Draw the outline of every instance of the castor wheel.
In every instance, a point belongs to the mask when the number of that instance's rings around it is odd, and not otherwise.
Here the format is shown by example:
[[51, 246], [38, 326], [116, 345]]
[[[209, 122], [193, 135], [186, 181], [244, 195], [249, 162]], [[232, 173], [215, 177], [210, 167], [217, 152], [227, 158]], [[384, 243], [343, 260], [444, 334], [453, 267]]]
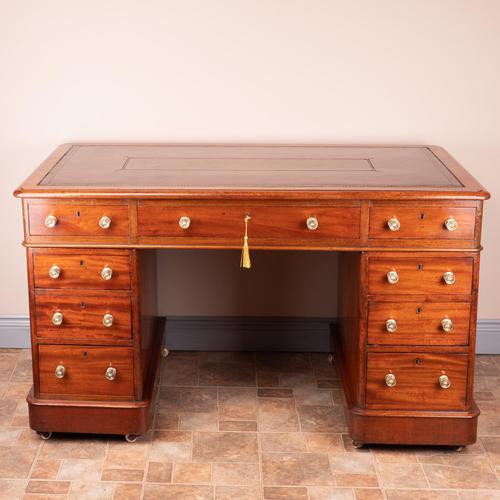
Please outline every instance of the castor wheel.
[[169, 351], [168, 348], [164, 347], [162, 350], [162, 355], [163, 357], [167, 357], [169, 355]]
[[52, 432], [38, 432], [38, 436], [39, 435], [41, 439], [46, 440], [47, 440], [51, 439], [52, 435]]
[[352, 442], [352, 446], [356, 449], [360, 449], [364, 447], [364, 443], [354, 440]]
[[332, 365], [334, 364], [334, 359], [333, 354], [330, 353], [327, 358], [328, 363]]
[[461, 452], [465, 450], [466, 446], [467, 445], [459, 445], [454, 447], [454, 451], [459, 452]]
[[138, 435], [130, 434], [126, 434], [125, 436], [125, 440], [130, 443], [133, 443], [137, 441], [138, 437]]

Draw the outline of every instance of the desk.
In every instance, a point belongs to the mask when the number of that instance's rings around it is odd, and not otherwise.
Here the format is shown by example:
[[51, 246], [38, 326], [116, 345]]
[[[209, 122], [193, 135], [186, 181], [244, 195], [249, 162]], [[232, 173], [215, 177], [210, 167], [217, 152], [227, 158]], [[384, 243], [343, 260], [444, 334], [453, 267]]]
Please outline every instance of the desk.
[[28, 398], [30, 425], [47, 438], [52, 431], [138, 435], [147, 431], [154, 404], [164, 322], [156, 314], [155, 248], [242, 248], [247, 217], [250, 257], [254, 248], [340, 251], [338, 323], [332, 334], [334, 353], [349, 409], [349, 431], [356, 444], [373, 443], [465, 445], [475, 442], [478, 410], [473, 400], [474, 356], [482, 208], [489, 195], [443, 148], [406, 146], [125, 145], [69, 144], [59, 147], [14, 193], [22, 199], [28, 272], [34, 383]]

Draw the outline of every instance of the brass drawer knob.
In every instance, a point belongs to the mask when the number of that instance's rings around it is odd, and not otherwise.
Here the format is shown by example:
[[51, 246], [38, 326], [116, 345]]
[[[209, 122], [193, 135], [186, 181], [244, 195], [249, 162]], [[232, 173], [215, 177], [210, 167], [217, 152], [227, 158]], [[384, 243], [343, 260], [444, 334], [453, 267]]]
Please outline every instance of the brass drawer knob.
[[57, 217], [53, 215], [48, 215], [45, 220], [45, 226], [48, 228], [53, 228], [57, 225], [58, 221]]
[[107, 266], [102, 269], [101, 274], [102, 279], [106, 281], [111, 279], [112, 277], [113, 272], [111, 268]]
[[391, 388], [396, 386], [397, 383], [395, 374], [390, 373], [385, 375], [385, 382], [387, 386]]
[[452, 332], [454, 328], [454, 326], [452, 320], [448, 318], [444, 318], [441, 322], [441, 324], [443, 331], [448, 332]]
[[392, 217], [387, 221], [387, 225], [390, 230], [393, 231], [397, 231], [399, 230], [401, 226], [399, 221], [396, 217]]
[[110, 381], [114, 380], [116, 377], [117, 373], [117, 369], [113, 367], [108, 367], [105, 373], [105, 378]]
[[182, 216], [179, 220], [179, 222], [178, 222], [181, 229], [186, 230], [190, 227], [191, 221], [189, 217], [187, 216]]
[[111, 225], [111, 218], [107, 216], [102, 216], [99, 221], [99, 226], [103, 229], [109, 229], [109, 228]]
[[451, 285], [455, 284], [456, 280], [454, 273], [450, 271], [443, 273], [443, 279], [446, 284], [447, 285]]
[[457, 230], [458, 226], [458, 222], [452, 217], [448, 217], [444, 222], [444, 224], [447, 230], [449, 231], [453, 231]]
[[444, 374], [439, 377], [439, 383], [440, 387], [444, 389], [448, 389], [451, 385], [451, 382], [448, 376]]
[[399, 281], [399, 277], [398, 273], [394, 270], [389, 270], [391, 271], [387, 272], [387, 281], [391, 284], [397, 284]]
[[102, 321], [104, 326], [106, 327], [110, 327], [113, 325], [114, 317], [110, 314], [108, 313], [103, 316], [103, 320]]
[[55, 312], [52, 317], [52, 321], [53, 325], [58, 326], [60, 326], [63, 322], [63, 313], [59, 312]]
[[315, 230], [318, 228], [319, 224], [319, 223], [316, 217], [309, 217], [306, 222], [307, 228], [310, 230]]
[[57, 279], [59, 278], [61, 273], [61, 269], [58, 265], [54, 264], [53, 264], [49, 270], [49, 274], [48, 272], [49, 277], [53, 279]]
[[64, 378], [66, 370], [64, 366], [62, 365], [58, 365], [55, 370], [55, 376], [60, 379]]
[[396, 320], [395, 320], [391, 318], [386, 321], [386, 330], [391, 333], [393, 333], [397, 331], [398, 326]]

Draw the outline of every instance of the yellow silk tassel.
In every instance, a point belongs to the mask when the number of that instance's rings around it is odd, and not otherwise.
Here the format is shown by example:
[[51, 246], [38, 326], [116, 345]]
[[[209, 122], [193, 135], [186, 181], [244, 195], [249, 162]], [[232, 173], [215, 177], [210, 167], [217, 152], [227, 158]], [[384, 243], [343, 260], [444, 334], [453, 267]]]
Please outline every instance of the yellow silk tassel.
[[248, 215], [246, 215], [244, 221], [245, 219], [245, 228], [244, 243], [241, 256], [240, 267], [247, 268], [245, 269], [250, 269], [251, 267], [251, 263], [249, 251], [248, 240], [248, 221], [252, 218]]

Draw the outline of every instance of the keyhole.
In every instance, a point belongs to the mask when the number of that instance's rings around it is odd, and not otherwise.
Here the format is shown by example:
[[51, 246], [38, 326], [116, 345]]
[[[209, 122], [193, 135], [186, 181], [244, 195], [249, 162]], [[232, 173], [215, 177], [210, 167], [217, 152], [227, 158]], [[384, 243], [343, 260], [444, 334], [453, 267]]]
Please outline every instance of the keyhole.
[[82, 354], [84, 358], [87, 358], [88, 354], [86, 351], [83, 351]]
[[420, 271], [424, 270], [423, 269], [423, 264], [420, 263], [417, 265], [417, 269]]
[[422, 308], [421, 307], [417, 307], [416, 310], [416, 314], [420, 314], [422, 312]]
[[420, 220], [424, 220], [425, 215], [422, 211], [422, 213], [420, 213]]
[[80, 260], [80, 266], [83, 267], [84, 265], [84, 261], [82, 260]]
[[79, 219], [80, 215], [80, 211], [78, 210], [76, 213], [76, 217], [78, 217]]
[[86, 306], [85, 302], [82, 301], [80, 302], [80, 306], [83, 310]]
[[417, 366], [421, 364], [421, 360], [420, 358], [416, 358], [415, 361], [415, 365]]

